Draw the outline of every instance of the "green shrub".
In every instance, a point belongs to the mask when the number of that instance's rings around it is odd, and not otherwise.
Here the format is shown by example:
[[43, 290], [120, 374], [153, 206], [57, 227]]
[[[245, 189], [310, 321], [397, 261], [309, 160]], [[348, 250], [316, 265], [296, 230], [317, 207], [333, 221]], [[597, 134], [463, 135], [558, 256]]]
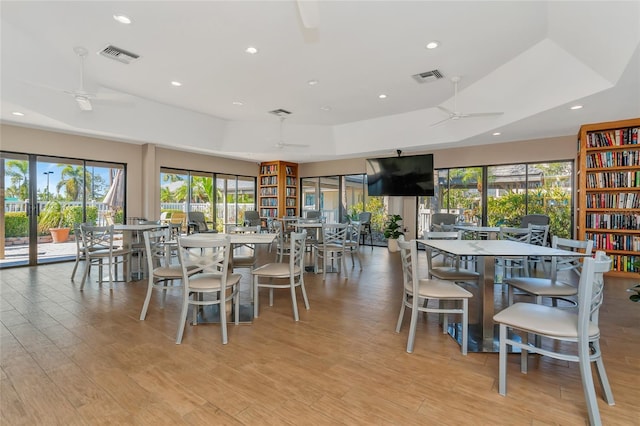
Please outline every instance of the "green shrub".
[[86, 220], [87, 221], [83, 220], [82, 211], [82, 206], [68, 206], [63, 209], [64, 221], [66, 223], [72, 224], [79, 223], [87, 223], [95, 225], [97, 222], [98, 212], [98, 208], [95, 206], [90, 206], [86, 208]]
[[5, 214], [5, 237], [26, 237], [28, 233], [29, 218], [27, 217], [25, 212], [10, 212]]

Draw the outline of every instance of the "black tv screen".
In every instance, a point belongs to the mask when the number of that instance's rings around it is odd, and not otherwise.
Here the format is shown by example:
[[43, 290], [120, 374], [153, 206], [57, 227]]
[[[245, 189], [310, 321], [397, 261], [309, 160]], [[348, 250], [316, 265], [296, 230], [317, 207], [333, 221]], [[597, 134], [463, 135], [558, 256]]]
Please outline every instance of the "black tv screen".
[[366, 168], [368, 183], [368, 196], [434, 196], [434, 181], [433, 154], [420, 155], [400, 157], [374, 158], [366, 160]]

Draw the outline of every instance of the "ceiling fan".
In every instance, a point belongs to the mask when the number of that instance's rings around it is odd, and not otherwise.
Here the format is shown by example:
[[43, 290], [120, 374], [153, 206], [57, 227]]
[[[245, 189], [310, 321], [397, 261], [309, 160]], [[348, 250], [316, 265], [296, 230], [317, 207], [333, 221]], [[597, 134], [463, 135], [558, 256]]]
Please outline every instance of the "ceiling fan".
[[71, 96], [75, 99], [78, 106], [80, 110], [85, 111], [92, 111], [93, 108], [91, 103], [91, 99], [96, 97], [96, 95], [87, 92], [84, 88], [84, 60], [88, 53], [87, 49], [83, 47], [79, 46], [73, 49], [76, 54], [80, 59], [80, 78], [79, 85], [78, 89], [71, 91], [65, 91], [63, 92]]
[[467, 113], [459, 112], [457, 108], [457, 100], [458, 84], [461, 79], [459, 76], [455, 76], [451, 78], [451, 80], [454, 86], [454, 108], [455, 109], [451, 110], [442, 106], [438, 106], [437, 108], [444, 112], [448, 114], [448, 117], [435, 123], [431, 124], [430, 128], [431, 127], [438, 125], [450, 120], [457, 120], [465, 118], [479, 117], [486, 116], [498, 116], [504, 114], [503, 112], [477, 112]]
[[286, 147], [294, 147], [305, 148], [309, 146], [310, 145], [305, 144], [287, 143], [284, 141], [283, 130], [284, 132], [284, 122], [286, 118], [287, 117], [283, 115], [279, 115], [280, 125], [280, 135], [279, 139], [275, 145], [273, 146], [278, 149], [282, 149]]

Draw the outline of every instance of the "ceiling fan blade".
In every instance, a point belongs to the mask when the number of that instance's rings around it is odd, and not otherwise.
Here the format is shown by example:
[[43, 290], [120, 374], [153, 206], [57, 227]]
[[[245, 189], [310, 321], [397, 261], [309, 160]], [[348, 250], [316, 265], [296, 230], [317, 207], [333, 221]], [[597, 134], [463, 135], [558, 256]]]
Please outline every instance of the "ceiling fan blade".
[[478, 113], [467, 113], [462, 115], [465, 117], [472, 117], [491, 116], [497, 116], [502, 115], [505, 113], [503, 112], [482, 112]]
[[452, 119], [453, 117], [454, 116], [450, 116], [442, 120], [436, 122], [430, 125], [430, 127], [434, 127], [444, 123]]
[[310, 146], [306, 144], [305, 144], [287, 143], [281, 143], [282, 146], [287, 147], [297, 147], [306, 148]]
[[442, 106], [437, 106], [437, 108], [451, 116], [453, 116], [457, 114], [453, 111], [449, 109]]

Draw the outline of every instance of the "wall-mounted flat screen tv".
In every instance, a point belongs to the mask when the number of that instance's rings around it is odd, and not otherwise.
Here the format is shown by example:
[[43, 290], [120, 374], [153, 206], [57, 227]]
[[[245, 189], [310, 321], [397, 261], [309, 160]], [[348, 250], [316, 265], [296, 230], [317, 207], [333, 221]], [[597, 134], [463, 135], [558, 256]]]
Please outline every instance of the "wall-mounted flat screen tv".
[[434, 196], [434, 177], [433, 154], [380, 158], [366, 159], [366, 170], [368, 182], [368, 196]]

